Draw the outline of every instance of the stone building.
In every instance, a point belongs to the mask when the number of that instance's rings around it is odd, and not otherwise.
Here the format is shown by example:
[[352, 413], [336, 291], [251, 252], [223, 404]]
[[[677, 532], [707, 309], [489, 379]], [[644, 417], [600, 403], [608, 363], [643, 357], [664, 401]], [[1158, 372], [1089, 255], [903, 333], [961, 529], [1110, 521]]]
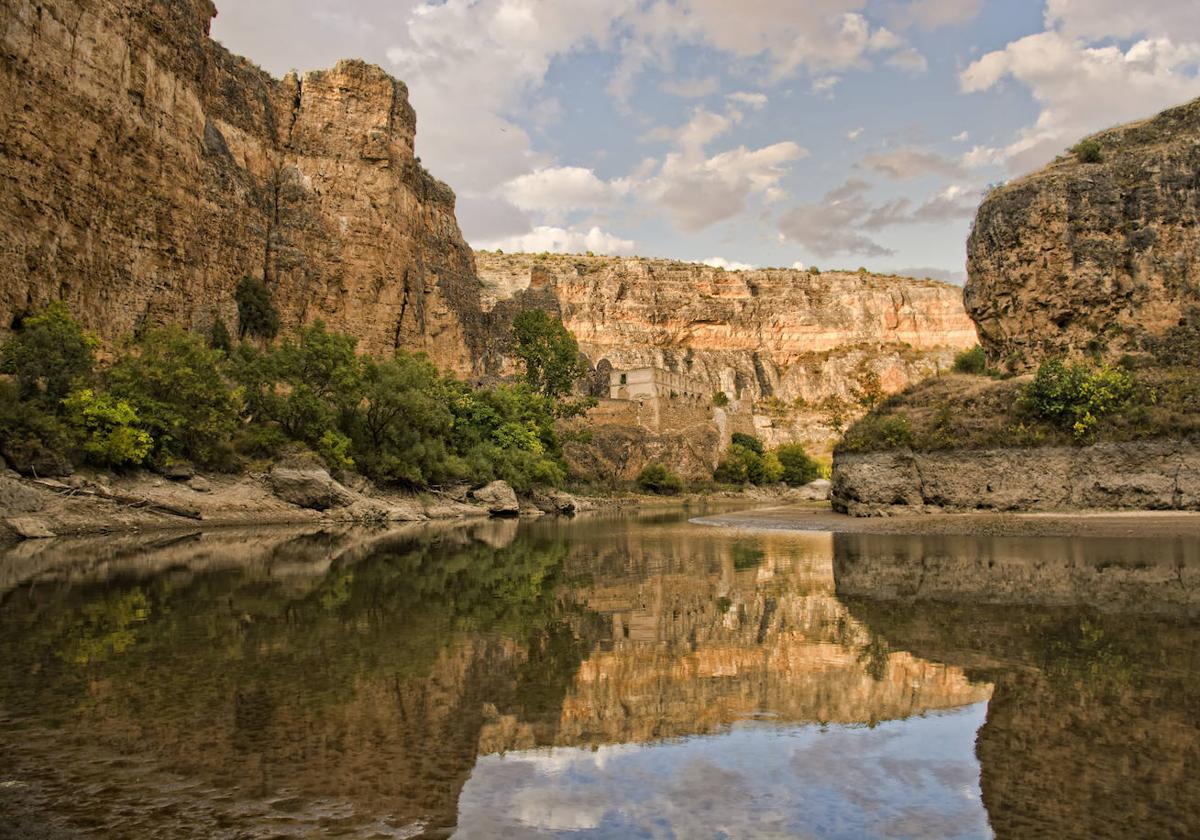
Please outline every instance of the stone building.
[[628, 370], [613, 370], [610, 375], [610, 398], [620, 400], [642, 400], [660, 398], [671, 398], [697, 401], [709, 399], [711, 395], [702, 384], [681, 374], [655, 367], [645, 367]]

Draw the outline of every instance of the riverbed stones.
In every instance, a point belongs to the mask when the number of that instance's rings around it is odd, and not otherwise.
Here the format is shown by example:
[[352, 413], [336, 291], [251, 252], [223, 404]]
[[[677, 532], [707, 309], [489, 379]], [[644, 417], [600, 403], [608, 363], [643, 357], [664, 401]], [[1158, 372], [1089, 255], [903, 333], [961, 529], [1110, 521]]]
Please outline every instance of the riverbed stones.
[[209, 493], [213, 490], [211, 483], [206, 479], [201, 476], [194, 476], [186, 482], [189, 488], [196, 492], [203, 493]]
[[9, 440], [4, 446], [2, 453], [12, 469], [24, 476], [44, 478], [54, 478], [70, 476], [75, 471], [69, 461], [54, 451], [33, 440]]
[[165, 478], [175, 481], [183, 482], [187, 481], [195, 476], [195, 467], [191, 462], [184, 460], [177, 460], [162, 468], [161, 473]]
[[268, 483], [276, 496], [290, 503], [304, 508], [321, 511], [348, 506], [356, 500], [354, 494], [332, 478], [325, 469], [314, 467], [286, 467], [276, 466], [267, 476]]
[[519, 502], [514, 490], [506, 481], [497, 480], [473, 491], [471, 495], [475, 500], [485, 506], [492, 516], [518, 516], [521, 510]]
[[43, 509], [45, 502], [43, 494], [25, 484], [17, 479], [0, 476], [0, 512], [8, 514], [37, 512]]

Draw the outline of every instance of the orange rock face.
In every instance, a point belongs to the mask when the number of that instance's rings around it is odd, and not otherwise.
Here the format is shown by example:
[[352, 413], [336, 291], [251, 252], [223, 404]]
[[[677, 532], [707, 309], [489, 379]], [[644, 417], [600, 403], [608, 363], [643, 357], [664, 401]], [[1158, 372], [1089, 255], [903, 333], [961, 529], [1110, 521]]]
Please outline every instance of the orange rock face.
[[63, 0], [53, 3], [7, 2], [0, 43], [0, 248], [0, 331], [52, 299], [63, 298], [89, 326], [109, 342], [149, 324], [173, 322], [204, 330], [217, 316], [236, 324], [233, 290], [245, 275], [266, 280], [287, 327], [321, 318], [359, 337], [364, 350], [383, 353], [395, 347], [425, 350], [441, 365], [463, 372], [473, 370], [481, 339], [478, 294], [472, 255], [455, 222], [453, 192], [426, 172], [413, 155], [416, 121], [404, 84], [361, 62], [340, 62], [333, 70], [277, 80], [210, 40], [211, 1]]

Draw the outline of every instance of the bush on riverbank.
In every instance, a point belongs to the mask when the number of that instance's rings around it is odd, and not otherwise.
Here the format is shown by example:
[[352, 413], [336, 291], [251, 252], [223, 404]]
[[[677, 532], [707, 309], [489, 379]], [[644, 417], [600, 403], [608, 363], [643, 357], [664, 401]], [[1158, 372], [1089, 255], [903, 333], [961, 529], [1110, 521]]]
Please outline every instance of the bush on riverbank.
[[164, 469], [181, 460], [230, 472], [298, 446], [317, 452], [331, 468], [353, 468], [381, 483], [417, 488], [449, 482], [506, 480], [519, 490], [562, 483], [566, 471], [554, 420], [566, 411], [582, 410], [523, 382], [476, 388], [442, 372], [422, 354], [399, 353], [383, 359], [355, 353], [356, 340], [316, 322], [275, 343], [263, 345], [264, 331], [249, 330], [259, 343], [242, 342], [227, 354], [205, 338], [174, 327], [150, 329], [121, 347], [113, 363], [100, 369], [94, 361], [95, 339], [87, 335], [61, 303], [30, 318], [0, 352], [8, 382], [0, 379], [0, 451], [51, 452], [55, 457], [107, 467], [149, 466]]
[[641, 471], [636, 480], [638, 488], [645, 492], [661, 495], [678, 495], [683, 489], [684, 483], [681, 477], [662, 464], [658, 463], [653, 463], [648, 465]]
[[734, 434], [725, 458], [719, 465], [714, 473], [714, 481], [723, 484], [742, 486], [748, 484], [763, 486], [783, 483], [793, 487], [803, 486], [819, 478], [822, 472], [821, 465], [809, 456], [800, 444], [784, 445], [775, 450], [767, 451], [760, 440], [750, 435], [739, 433]]

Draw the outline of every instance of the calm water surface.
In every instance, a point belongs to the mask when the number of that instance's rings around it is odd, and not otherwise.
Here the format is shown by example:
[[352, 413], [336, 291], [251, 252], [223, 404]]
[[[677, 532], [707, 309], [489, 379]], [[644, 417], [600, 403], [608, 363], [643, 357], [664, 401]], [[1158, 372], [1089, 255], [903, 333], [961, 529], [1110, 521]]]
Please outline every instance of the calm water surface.
[[1111, 541], [742, 533], [694, 525], [674, 514], [367, 533], [260, 531], [168, 539], [25, 544], [0, 558], [0, 837], [380, 837], [779, 838], [1200, 837], [1200, 541], [1183, 539]]

